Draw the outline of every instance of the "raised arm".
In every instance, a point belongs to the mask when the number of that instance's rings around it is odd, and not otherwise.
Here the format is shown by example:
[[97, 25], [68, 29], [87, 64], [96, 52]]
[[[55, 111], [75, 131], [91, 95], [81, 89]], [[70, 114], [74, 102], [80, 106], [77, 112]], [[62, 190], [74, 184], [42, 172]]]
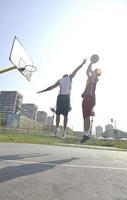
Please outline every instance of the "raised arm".
[[91, 77], [93, 71], [92, 68], [92, 64], [91, 62], [88, 66], [87, 70], [86, 71], [86, 75], [89, 77]]
[[83, 61], [73, 72], [69, 75], [71, 79], [72, 79], [81, 68], [86, 62], [87, 59], [83, 60]]
[[39, 93], [40, 93], [48, 91], [53, 89], [57, 87], [58, 85], [59, 87], [59, 81], [56, 82], [56, 83], [43, 90], [36, 92]]

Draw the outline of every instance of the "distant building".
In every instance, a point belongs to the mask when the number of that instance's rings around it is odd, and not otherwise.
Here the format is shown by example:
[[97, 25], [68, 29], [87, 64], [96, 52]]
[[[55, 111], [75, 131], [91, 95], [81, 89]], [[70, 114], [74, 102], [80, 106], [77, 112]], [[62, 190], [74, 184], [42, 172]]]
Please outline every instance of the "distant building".
[[43, 124], [44, 126], [46, 123], [47, 113], [44, 111], [38, 111], [37, 114], [37, 121]]
[[53, 124], [53, 116], [47, 116], [46, 124], [51, 127]]
[[3, 113], [11, 113], [20, 114], [21, 110], [22, 100], [23, 102], [23, 97], [19, 92], [15, 91], [1, 91], [0, 96], [0, 112]]
[[37, 119], [37, 116], [38, 106], [34, 105], [36, 104], [28, 103], [23, 103], [21, 107], [22, 109], [21, 113], [22, 115], [32, 119], [35, 120]]
[[113, 130], [113, 125], [111, 124], [107, 124], [105, 127], [105, 131]]
[[96, 137], [98, 137], [102, 136], [103, 132], [103, 127], [99, 126], [97, 126], [96, 129]]

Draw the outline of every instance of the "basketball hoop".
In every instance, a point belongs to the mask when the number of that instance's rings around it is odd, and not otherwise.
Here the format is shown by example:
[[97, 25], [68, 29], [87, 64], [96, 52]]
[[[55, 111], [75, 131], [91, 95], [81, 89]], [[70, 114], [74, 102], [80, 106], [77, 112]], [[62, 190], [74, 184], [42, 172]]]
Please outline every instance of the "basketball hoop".
[[35, 66], [31, 65], [25, 65], [25, 67], [19, 68], [19, 71], [23, 72], [28, 71], [29, 72], [33, 72], [37, 71], [37, 68]]
[[10, 54], [9, 59], [14, 66], [16, 66], [16, 67], [19, 71], [20, 72], [21, 72], [24, 77], [25, 75], [25, 77], [29, 82], [31, 79], [32, 73], [38, 70], [37, 69], [34, 65], [33, 67], [33, 63], [31, 59], [28, 55], [27, 53], [20, 42], [16, 36], [15, 35], [13, 42]]

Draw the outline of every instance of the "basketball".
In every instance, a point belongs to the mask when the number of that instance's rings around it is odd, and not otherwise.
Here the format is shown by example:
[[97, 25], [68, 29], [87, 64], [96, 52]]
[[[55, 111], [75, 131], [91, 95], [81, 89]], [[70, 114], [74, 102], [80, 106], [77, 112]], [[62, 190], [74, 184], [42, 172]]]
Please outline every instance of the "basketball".
[[95, 69], [97, 76], [100, 76], [102, 72], [101, 73], [101, 69], [97, 68], [96, 67], [96, 71]]
[[99, 59], [99, 56], [97, 54], [93, 54], [95, 55], [92, 55], [90, 59], [92, 63], [96, 63]]

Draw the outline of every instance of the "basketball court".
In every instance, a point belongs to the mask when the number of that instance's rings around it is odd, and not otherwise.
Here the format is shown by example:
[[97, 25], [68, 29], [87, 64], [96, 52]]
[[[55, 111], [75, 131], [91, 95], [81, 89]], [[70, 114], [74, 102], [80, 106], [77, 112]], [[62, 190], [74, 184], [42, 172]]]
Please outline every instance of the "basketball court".
[[127, 152], [117, 151], [92, 149], [72, 147], [68, 147], [45, 145], [27, 144], [23, 144], [1, 143], [0, 148], [0, 200], [21, 200], [25, 199], [36, 200], [83, 200], [103, 200], [127, 200], [127, 191], [126, 189], [127, 181], [126, 174], [127, 176]]

